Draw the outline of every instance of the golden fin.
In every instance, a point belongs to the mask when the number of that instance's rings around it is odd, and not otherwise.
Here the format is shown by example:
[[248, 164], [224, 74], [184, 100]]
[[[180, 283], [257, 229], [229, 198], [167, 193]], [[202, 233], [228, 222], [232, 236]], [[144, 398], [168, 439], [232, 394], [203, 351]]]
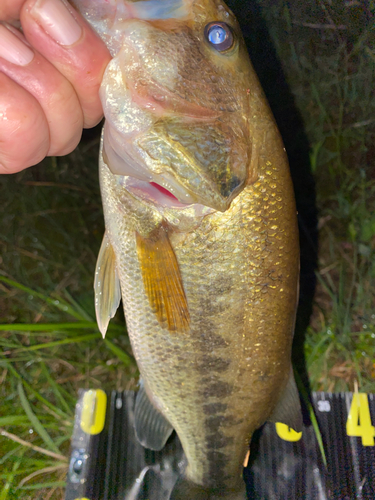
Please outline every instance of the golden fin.
[[99, 329], [104, 339], [110, 319], [114, 316], [119, 306], [121, 295], [120, 283], [117, 272], [115, 254], [106, 232], [105, 232], [96, 265], [95, 278], [94, 283], [96, 316]]
[[142, 273], [143, 281], [145, 289], [151, 308], [155, 313], [159, 322], [163, 327], [167, 327], [170, 332], [182, 332], [188, 330], [190, 322], [190, 317], [188, 307], [178, 263], [174, 252], [165, 229], [162, 227], [155, 230], [147, 239], [136, 233], [137, 251]]

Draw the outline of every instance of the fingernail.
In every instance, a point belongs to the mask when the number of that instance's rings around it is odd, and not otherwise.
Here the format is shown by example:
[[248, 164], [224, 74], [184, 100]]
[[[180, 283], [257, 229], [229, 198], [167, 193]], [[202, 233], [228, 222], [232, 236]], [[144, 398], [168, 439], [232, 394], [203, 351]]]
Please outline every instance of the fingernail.
[[0, 24], [0, 57], [6, 60], [11, 63], [21, 66], [24, 66], [28, 64], [33, 60], [34, 56], [34, 52], [17, 36], [11, 31], [11, 28], [8, 29], [5, 24]]
[[44, 30], [49, 35], [58, 43], [64, 46], [68, 46], [73, 44], [78, 41], [82, 34], [82, 29], [63, 2], [60, 0], [38, 0], [32, 8], [32, 13]]

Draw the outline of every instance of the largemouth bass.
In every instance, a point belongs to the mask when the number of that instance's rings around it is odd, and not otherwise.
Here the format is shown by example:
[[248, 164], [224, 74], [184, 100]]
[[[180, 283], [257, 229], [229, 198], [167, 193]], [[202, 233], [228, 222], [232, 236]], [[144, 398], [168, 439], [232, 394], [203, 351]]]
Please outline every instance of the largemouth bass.
[[300, 431], [301, 423], [299, 400], [291, 367], [291, 349], [296, 311], [299, 258], [296, 210], [286, 153], [273, 118], [247, 54], [236, 18], [221, 0], [181, 0], [101, 1], [77, 0], [72, 2], [83, 12], [107, 44], [113, 56], [105, 72], [101, 92], [105, 118], [100, 157], [100, 180], [106, 231], [98, 259], [95, 282], [97, 320], [103, 335], [122, 298], [130, 340], [142, 379], [135, 409], [136, 433], [143, 446], [161, 450], [173, 429], [177, 432], [188, 461], [185, 475], [176, 483], [171, 499], [244, 499], [243, 464], [253, 432], [266, 421], [280, 421]]

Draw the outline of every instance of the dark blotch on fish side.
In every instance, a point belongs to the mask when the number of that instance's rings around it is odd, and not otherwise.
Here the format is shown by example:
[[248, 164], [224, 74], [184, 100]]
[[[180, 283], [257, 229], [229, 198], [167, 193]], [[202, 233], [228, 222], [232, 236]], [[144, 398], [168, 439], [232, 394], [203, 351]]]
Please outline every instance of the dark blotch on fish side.
[[233, 415], [229, 415], [215, 414], [217, 415], [208, 416], [208, 417], [205, 421], [207, 427], [218, 428], [221, 423], [224, 422], [226, 426], [234, 426], [239, 424], [243, 422], [243, 419], [238, 418]]
[[215, 414], [217, 415], [208, 416], [205, 420], [205, 425], [207, 428], [214, 429], [218, 429], [221, 423], [225, 420], [225, 416], [222, 414]]
[[202, 380], [203, 385], [202, 389], [202, 393], [205, 398], [213, 397], [222, 398], [226, 396], [230, 393], [232, 389], [232, 385], [231, 385], [226, 382], [216, 380], [211, 382], [206, 385], [204, 384], [204, 380]]
[[232, 415], [216, 414], [208, 415], [205, 421], [205, 428], [209, 429], [211, 432], [220, 433], [220, 426], [222, 425], [227, 428], [229, 427], [233, 427], [242, 423], [244, 419], [236, 417]]
[[[215, 331], [215, 323], [207, 319], [207, 313], [211, 312], [213, 318], [218, 315], [224, 312], [229, 306], [223, 301], [218, 300], [209, 298], [202, 298], [200, 302], [200, 307], [201, 323], [206, 327], [205, 330], [208, 331]], [[212, 284], [212, 289], [214, 289], [214, 284]], [[220, 294], [219, 290], [217, 293]]]
[[223, 403], [211, 403], [203, 405], [203, 410], [206, 415], [214, 415], [222, 413], [227, 409], [228, 405]]
[[218, 276], [212, 283], [212, 289], [215, 290], [216, 294], [218, 295], [232, 292], [235, 287], [234, 283], [233, 282], [233, 278], [230, 276], [226, 275], [224, 276]]
[[218, 490], [221, 485], [224, 489], [228, 479], [232, 479], [226, 474], [227, 463], [230, 458], [223, 452], [218, 450], [212, 449], [208, 449], [206, 454], [209, 465], [209, 476], [206, 483], [208, 485], [213, 484]]
[[209, 372], [215, 371], [222, 372], [227, 370], [230, 364], [230, 360], [218, 357], [207, 355], [203, 355], [199, 363], [198, 368], [199, 372], [203, 374], [206, 372], [211, 373]]
[[216, 430], [217, 431], [213, 433], [209, 435], [208, 435], [206, 439], [207, 445], [209, 445], [211, 450], [217, 450], [225, 447], [232, 443], [234, 438], [223, 435], [220, 431]]
[[214, 334], [206, 331], [205, 333], [201, 333], [200, 335], [200, 339], [201, 341], [203, 346], [207, 346], [208, 345], [213, 349], [217, 347], [227, 347], [228, 345], [226, 341], [219, 335]]

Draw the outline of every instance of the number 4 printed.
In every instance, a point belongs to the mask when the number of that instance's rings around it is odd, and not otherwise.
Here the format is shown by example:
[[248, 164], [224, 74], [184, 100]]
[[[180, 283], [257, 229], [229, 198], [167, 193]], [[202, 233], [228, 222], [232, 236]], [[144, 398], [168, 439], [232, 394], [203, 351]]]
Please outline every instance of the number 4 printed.
[[354, 393], [346, 425], [347, 436], [351, 436], [362, 437], [362, 446], [374, 446], [375, 428], [372, 424], [367, 394], [365, 393]]

